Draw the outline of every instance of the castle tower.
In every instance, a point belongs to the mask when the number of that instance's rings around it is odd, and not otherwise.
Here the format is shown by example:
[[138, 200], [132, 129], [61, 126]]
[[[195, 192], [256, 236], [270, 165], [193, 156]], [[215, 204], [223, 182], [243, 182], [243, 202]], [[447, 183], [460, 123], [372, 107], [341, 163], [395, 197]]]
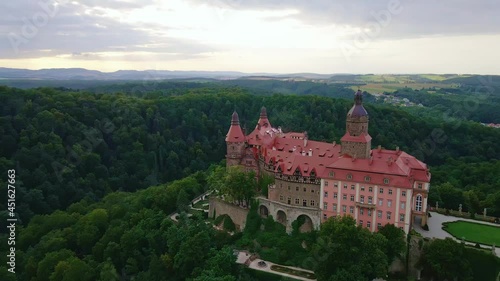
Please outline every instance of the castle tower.
[[262, 107], [261, 109], [260, 116], [258, 122], [256, 126], [256, 129], [261, 130], [261, 128], [267, 129], [271, 128], [271, 125], [268, 119], [267, 115], [267, 111], [265, 107]]
[[239, 123], [239, 117], [235, 110], [232, 115], [231, 125], [225, 139], [227, 145], [226, 164], [227, 167], [238, 165], [240, 164], [240, 162], [244, 155], [245, 145], [245, 137]]
[[369, 119], [368, 114], [362, 104], [362, 93], [359, 89], [354, 97], [354, 104], [347, 114], [346, 123], [346, 133], [341, 139], [342, 144], [341, 149], [341, 154], [346, 154], [352, 157], [365, 159], [370, 157], [371, 145], [371, 137], [368, 133], [368, 127]]

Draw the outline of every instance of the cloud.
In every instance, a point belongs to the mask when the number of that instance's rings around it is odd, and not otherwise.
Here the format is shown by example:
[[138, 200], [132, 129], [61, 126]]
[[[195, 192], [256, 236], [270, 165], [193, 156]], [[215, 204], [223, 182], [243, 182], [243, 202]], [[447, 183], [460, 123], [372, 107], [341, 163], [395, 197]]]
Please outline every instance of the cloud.
[[165, 34], [168, 27], [151, 24], [132, 25], [116, 16], [125, 11], [142, 8], [154, 1], [135, 2], [127, 1], [105, 1], [87, 0], [78, 3], [74, 2], [55, 5], [56, 1], [41, 1], [37, 2], [26, 0], [20, 1], [8, 1], [0, 12], [0, 58], [31, 58], [78, 54], [87, 54], [87, 58], [99, 58], [99, 55], [89, 55], [105, 52], [155, 52], [171, 58], [173, 54], [181, 57], [198, 56], [203, 53], [214, 51], [214, 48], [192, 40], [170, 37]]
[[188, 0], [193, 3], [210, 5], [221, 9], [240, 10], [258, 10], [295, 9], [301, 12], [288, 16], [306, 24], [315, 25], [334, 25], [364, 28], [371, 23], [377, 22], [375, 15], [388, 10], [389, 5], [397, 5], [402, 12], [391, 15], [390, 23], [380, 32], [380, 39], [389, 38], [412, 38], [436, 35], [460, 35], [500, 33], [500, 2], [496, 0], [479, 0], [475, 1], [463, 0], [443, 0], [439, 1], [427, 0], [361, 0], [357, 1], [347, 0], [313, 0], [309, 1], [295, 0], [277, 0], [273, 1], [261, 0]]

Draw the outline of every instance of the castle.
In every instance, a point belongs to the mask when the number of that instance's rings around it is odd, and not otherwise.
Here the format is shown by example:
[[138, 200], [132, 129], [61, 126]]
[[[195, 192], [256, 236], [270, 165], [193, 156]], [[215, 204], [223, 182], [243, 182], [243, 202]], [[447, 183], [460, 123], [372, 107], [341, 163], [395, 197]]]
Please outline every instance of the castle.
[[259, 197], [259, 213], [263, 216], [271, 216], [291, 230], [291, 223], [297, 219], [302, 218], [301, 230], [317, 229], [322, 222], [332, 216], [351, 215], [359, 225], [374, 231], [386, 224], [393, 224], [408, 233], [413, 223], [426, 225], [427, 219], [426, 213], [429, 184], [431, 176], [427, 165], [401, 150], [388, 150], [380, 147], [371, 149], [371, 137], [368, 132], [369, 116], [362, 103], [362, 92], [358, 90], [354, 97], [354, 104], [347, 114], [345, 135], [341, 139], [341, 144], [321, 142], [309, 140], [307, 133], [284, 132], [271, 126], [263, 106], [256, 128], [249, 134], [245, 135], [239, 123], [238, 113], [233, 113], [230, 128], [226, 137], [227, 149], [227, 166], [240, 165], [247, 171], [254, 170], [258, 175], [265, 174], [275, 177], [275, 183], [269, 186], [267, 198]]

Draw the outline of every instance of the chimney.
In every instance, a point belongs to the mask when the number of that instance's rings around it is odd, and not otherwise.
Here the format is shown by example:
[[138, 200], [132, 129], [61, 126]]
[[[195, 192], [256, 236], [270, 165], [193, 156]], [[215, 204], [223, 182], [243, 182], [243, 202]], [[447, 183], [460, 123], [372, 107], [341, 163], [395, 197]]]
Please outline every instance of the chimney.
[[370, 166], [373, 162], [373, 156], [370, 156], [369, 160], [369, 164]]
[[391, 166], [393, 162], [393, 158], [392, 157], [393, 156], [389, 157], [388, 162], [387, 160], [388, 166]]
[[356, 159], [356, 154], [354, 154], [352, 158], [352, 162], [354, 162]]
[[399, 146], [397, 146], [396, 149], [396, 153], [399, 154], [400, 150]]
[[313, 152], [312, 149], [309, 149], [308, 155], [311, 156], [312, 156]]
[[378, 151], [380, 152], [382, 148], [381, 149], [381, 145], [378, 145]]
[[333, 147], [337, 146], [336, 145], [336, 141], [333, 141]]

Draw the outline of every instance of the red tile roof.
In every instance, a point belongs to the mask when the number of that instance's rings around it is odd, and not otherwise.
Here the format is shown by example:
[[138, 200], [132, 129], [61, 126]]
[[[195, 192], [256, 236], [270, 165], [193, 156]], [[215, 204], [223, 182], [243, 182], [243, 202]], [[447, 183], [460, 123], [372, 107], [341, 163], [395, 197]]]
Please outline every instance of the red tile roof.
[[245, 141], [245, 137], [241, 128], [239, 124], [239, 119], [238, 115], [235, 111], [232, 116], [231, 125], [225, 139], [226, 142], [243, 142]]

